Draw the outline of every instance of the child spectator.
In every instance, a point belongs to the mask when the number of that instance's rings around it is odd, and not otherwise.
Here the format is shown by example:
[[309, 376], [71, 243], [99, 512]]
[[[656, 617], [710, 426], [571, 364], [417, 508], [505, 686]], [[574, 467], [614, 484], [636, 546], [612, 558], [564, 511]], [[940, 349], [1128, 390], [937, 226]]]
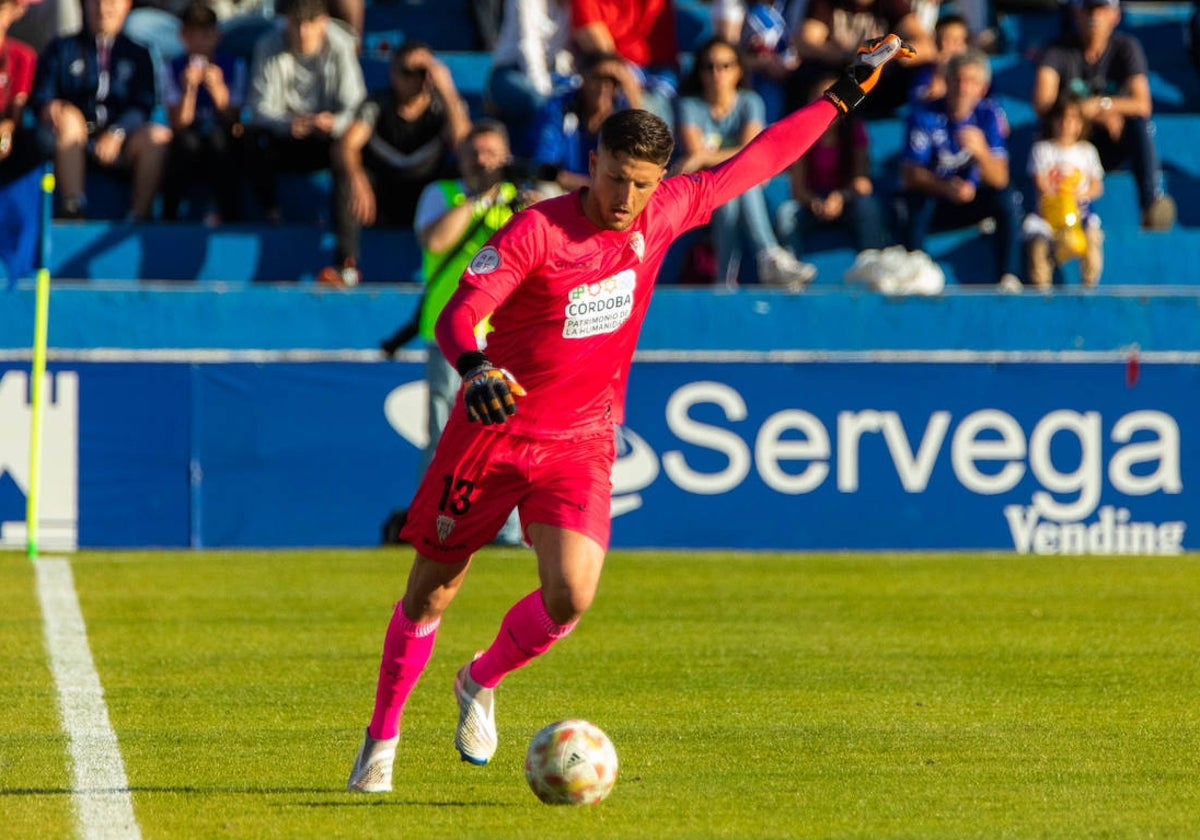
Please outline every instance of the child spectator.
[[[733, 44], [714, 37], [697, 49], [693, 71], [685, 81], [684, 89], [687, 94], [680, 101], [678, 135], [681, 157], [675, 171], [685, 174], [713, 167], [733, 156], [762, 131], [764, 124], [764, 108], [761, 96], [743, 86], [745, 74], [739, 53]], [[715, 209], [709, 224], [716, 256], [716, 278], [719, 283], [735, 286], [738, 256], [743, 234], [754, 247], [760, 282], [796, 291], [803, 289], [816, 275], [815, 267], [797, 261], [777, 240], [761, 185], [752, 188]]]
[[1096, 148], [1084, 139], [1086, 127], [1081, 103], [1076, 99], [1064, 96], [1050, 109], [1045, 118], [1046, 138], [1033, 143], [1028, 169], [1038, 193], [1040, 213], [1027, 214], [1023, 226], [1029, 254], [1029, 278], [1034, 287], [1047, 288], [1051, 285], [1055, 265], [1076, 257], [1080, 259], [1081, 284], [1090, 288], [1097, 284], [1103, 267], [1103, 235], [1099, 216], [1091, 211], [1090, 204], [1102, 195], [1104, 171]]
[[361, 226], [383, 225], [411, 228], [421, 190], [438, 178], [452, 174], [452, 154], [472, 129], [468, 111], [445, 64], [438, 60], [427, 45], [414, 41], [403, 44], [391, 58], [388, 88], [367, 98], [359, 107], [353, 121], [333, 148], [334, 201], [333, 216], [336, 239], [335, 265], [323, 269], [317, 279], [335, 285], [356, 285], [360, 278], [357, 263]]
[[212, 225], [240, 219], [242, 180], [234, 133], [244, 96], [246, 70], [242, 60], [217, 48], [221, 35], [216, 12], [203, 0], [195, 0], [183, 11], [179, 36], [185, 51], [171, 62], [166, 76], [164, 98], [173, 132], [163, 189], [163, 219], [177, 219], [179, 205], [186, 192], [196, 184], [209, 184], [216, 201], [216, 209], [209, 208], [205, 215], [206, 224]]
[[84, 0], [84, 30], [52, 41], [39, 58], [31, 100], [39, 121], [40, 142], [48, 154], [53, 154], [62, 218], [83, 218], [86, 209], [85, 184], [87, 161], [103, 169], [119, 173], [132, 171], [133, 189], [130, 215], [135, 219], [149, 218], [161, 180], [171, 133], [168, 127], [150, 122], [156, 103], [155, 73], [150, 52], [124, 35], [122, 31], [132, 0]]
[[949, 59], [965, 52], [972, 47], [972, 38], [965, 19], [959, 15], [947, 14], [939, 19], [934, 30], [934, 35], [936, 46], [936, 56], [934, 61], [922, 67], [916, 74], [911, 94], [912, 100], [916, 102], [928, 102], [943, 98], [946, 92], [945, 70]]
[[[788, 169], [792, 198], [782, 203], [776, 212], [777, 228], [780, 238], [798, 258], [803, 256], [805, 234], [815, 225], [849, 227], [856, 250], [881, 249], [889, 245], [880, 205], [874, 194], [874, 186], [870, 178], [869, 138], [863, 122], [852, 113], [832, 125], [817, 141], [807, 154]], [[836, 75], [818, 79], [813, 88], [812, 99], [818, 97], [837, 79]]]
[[331, 24], [324, 0], [290, 0], [284, 29], [266, 33], [255, 47], [246, 106], [250, 113], [247, 164], [255, 194], [268, 221], [278, 223], [283, 219], [277, 196], [276, 178], [278, 172], [313, 172], [330, 168], [332, 142], [343, 133], [354, 117], [355, 110], [365, 97], [365, 84], [357, 56], [355, 38], [339, 26]]

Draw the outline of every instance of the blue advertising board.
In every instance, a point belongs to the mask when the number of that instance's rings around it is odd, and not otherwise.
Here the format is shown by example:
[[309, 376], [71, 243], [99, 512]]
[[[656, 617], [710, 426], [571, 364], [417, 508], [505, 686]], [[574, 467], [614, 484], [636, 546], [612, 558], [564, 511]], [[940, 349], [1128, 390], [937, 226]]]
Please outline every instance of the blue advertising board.
[[[989, 549], [1036, 553], [1174, 553], [1200, 545], [1187, 528], [1197, 509], [1193, 488], [1200, 477], [1200, 364], [1188, 354], [1146, 354], [1137, 366], [1111, 356], [933, 353], [883, 360], [858, 355], [750, 354], [641, 354], [634, 367], [613, 480], [613, 546], [766, 549]], [[384, 519], [411, 498], [425, 436], [423, 365], [415, 352], [398, 362], [322, 357], [296, 362], [283, 353], [204, 355], [149, 361], [134, 357], [100, 361], [86, 352], [50, 364], [51, 401], [46, 410], [41, 531], [66, 547], [377, 545]], [[28, 485], [28, 364], [0, 361], [0, 544], [20, 544]]]

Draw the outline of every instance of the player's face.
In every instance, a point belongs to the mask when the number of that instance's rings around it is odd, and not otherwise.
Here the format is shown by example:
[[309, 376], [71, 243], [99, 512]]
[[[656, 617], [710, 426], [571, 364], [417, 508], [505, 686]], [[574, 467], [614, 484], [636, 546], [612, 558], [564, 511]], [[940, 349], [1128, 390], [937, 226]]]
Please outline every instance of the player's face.
[[664, 168], [650, 161], [634, 159], [624, 153], [614, 155], [601, 145], [599, 149], [590, 153], [590, 185], [585, 197], [585, 213], [594, 224], [603, 229], [619, 231], [628, 229], [644, 209], [666, 172]]

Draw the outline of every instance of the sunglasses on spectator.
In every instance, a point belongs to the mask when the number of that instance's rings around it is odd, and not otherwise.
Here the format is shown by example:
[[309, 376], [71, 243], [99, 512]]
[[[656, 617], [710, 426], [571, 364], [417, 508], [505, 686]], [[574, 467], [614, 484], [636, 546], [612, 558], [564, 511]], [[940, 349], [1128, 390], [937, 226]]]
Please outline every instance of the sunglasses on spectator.
[[701, 63], [701, 69], [710, 72], [729, 70], [737, 67], [738, 65], [736, 61], [732, 62], [710, 62]]
[[405, 77], [412, 78], [424, 78], [427, 74], [427, 70], [423, 67], [416, 67], [414, 68], [402, 66], [395, 67], [397, 73]]

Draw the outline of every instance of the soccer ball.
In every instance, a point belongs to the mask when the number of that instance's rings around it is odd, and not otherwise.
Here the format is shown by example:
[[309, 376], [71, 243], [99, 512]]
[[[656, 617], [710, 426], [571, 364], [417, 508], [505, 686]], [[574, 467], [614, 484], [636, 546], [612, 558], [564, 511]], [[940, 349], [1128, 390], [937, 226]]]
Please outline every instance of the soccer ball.
[[611, 741], [603, 731], [587, 720], [569, 719], [549, 724], [534, 735], [528, 747], [525, 765], [526, 780], [536, 796], [545, 804], [591, 805], [601, 801], [612, 791], [618, 771], [617, 755]]

